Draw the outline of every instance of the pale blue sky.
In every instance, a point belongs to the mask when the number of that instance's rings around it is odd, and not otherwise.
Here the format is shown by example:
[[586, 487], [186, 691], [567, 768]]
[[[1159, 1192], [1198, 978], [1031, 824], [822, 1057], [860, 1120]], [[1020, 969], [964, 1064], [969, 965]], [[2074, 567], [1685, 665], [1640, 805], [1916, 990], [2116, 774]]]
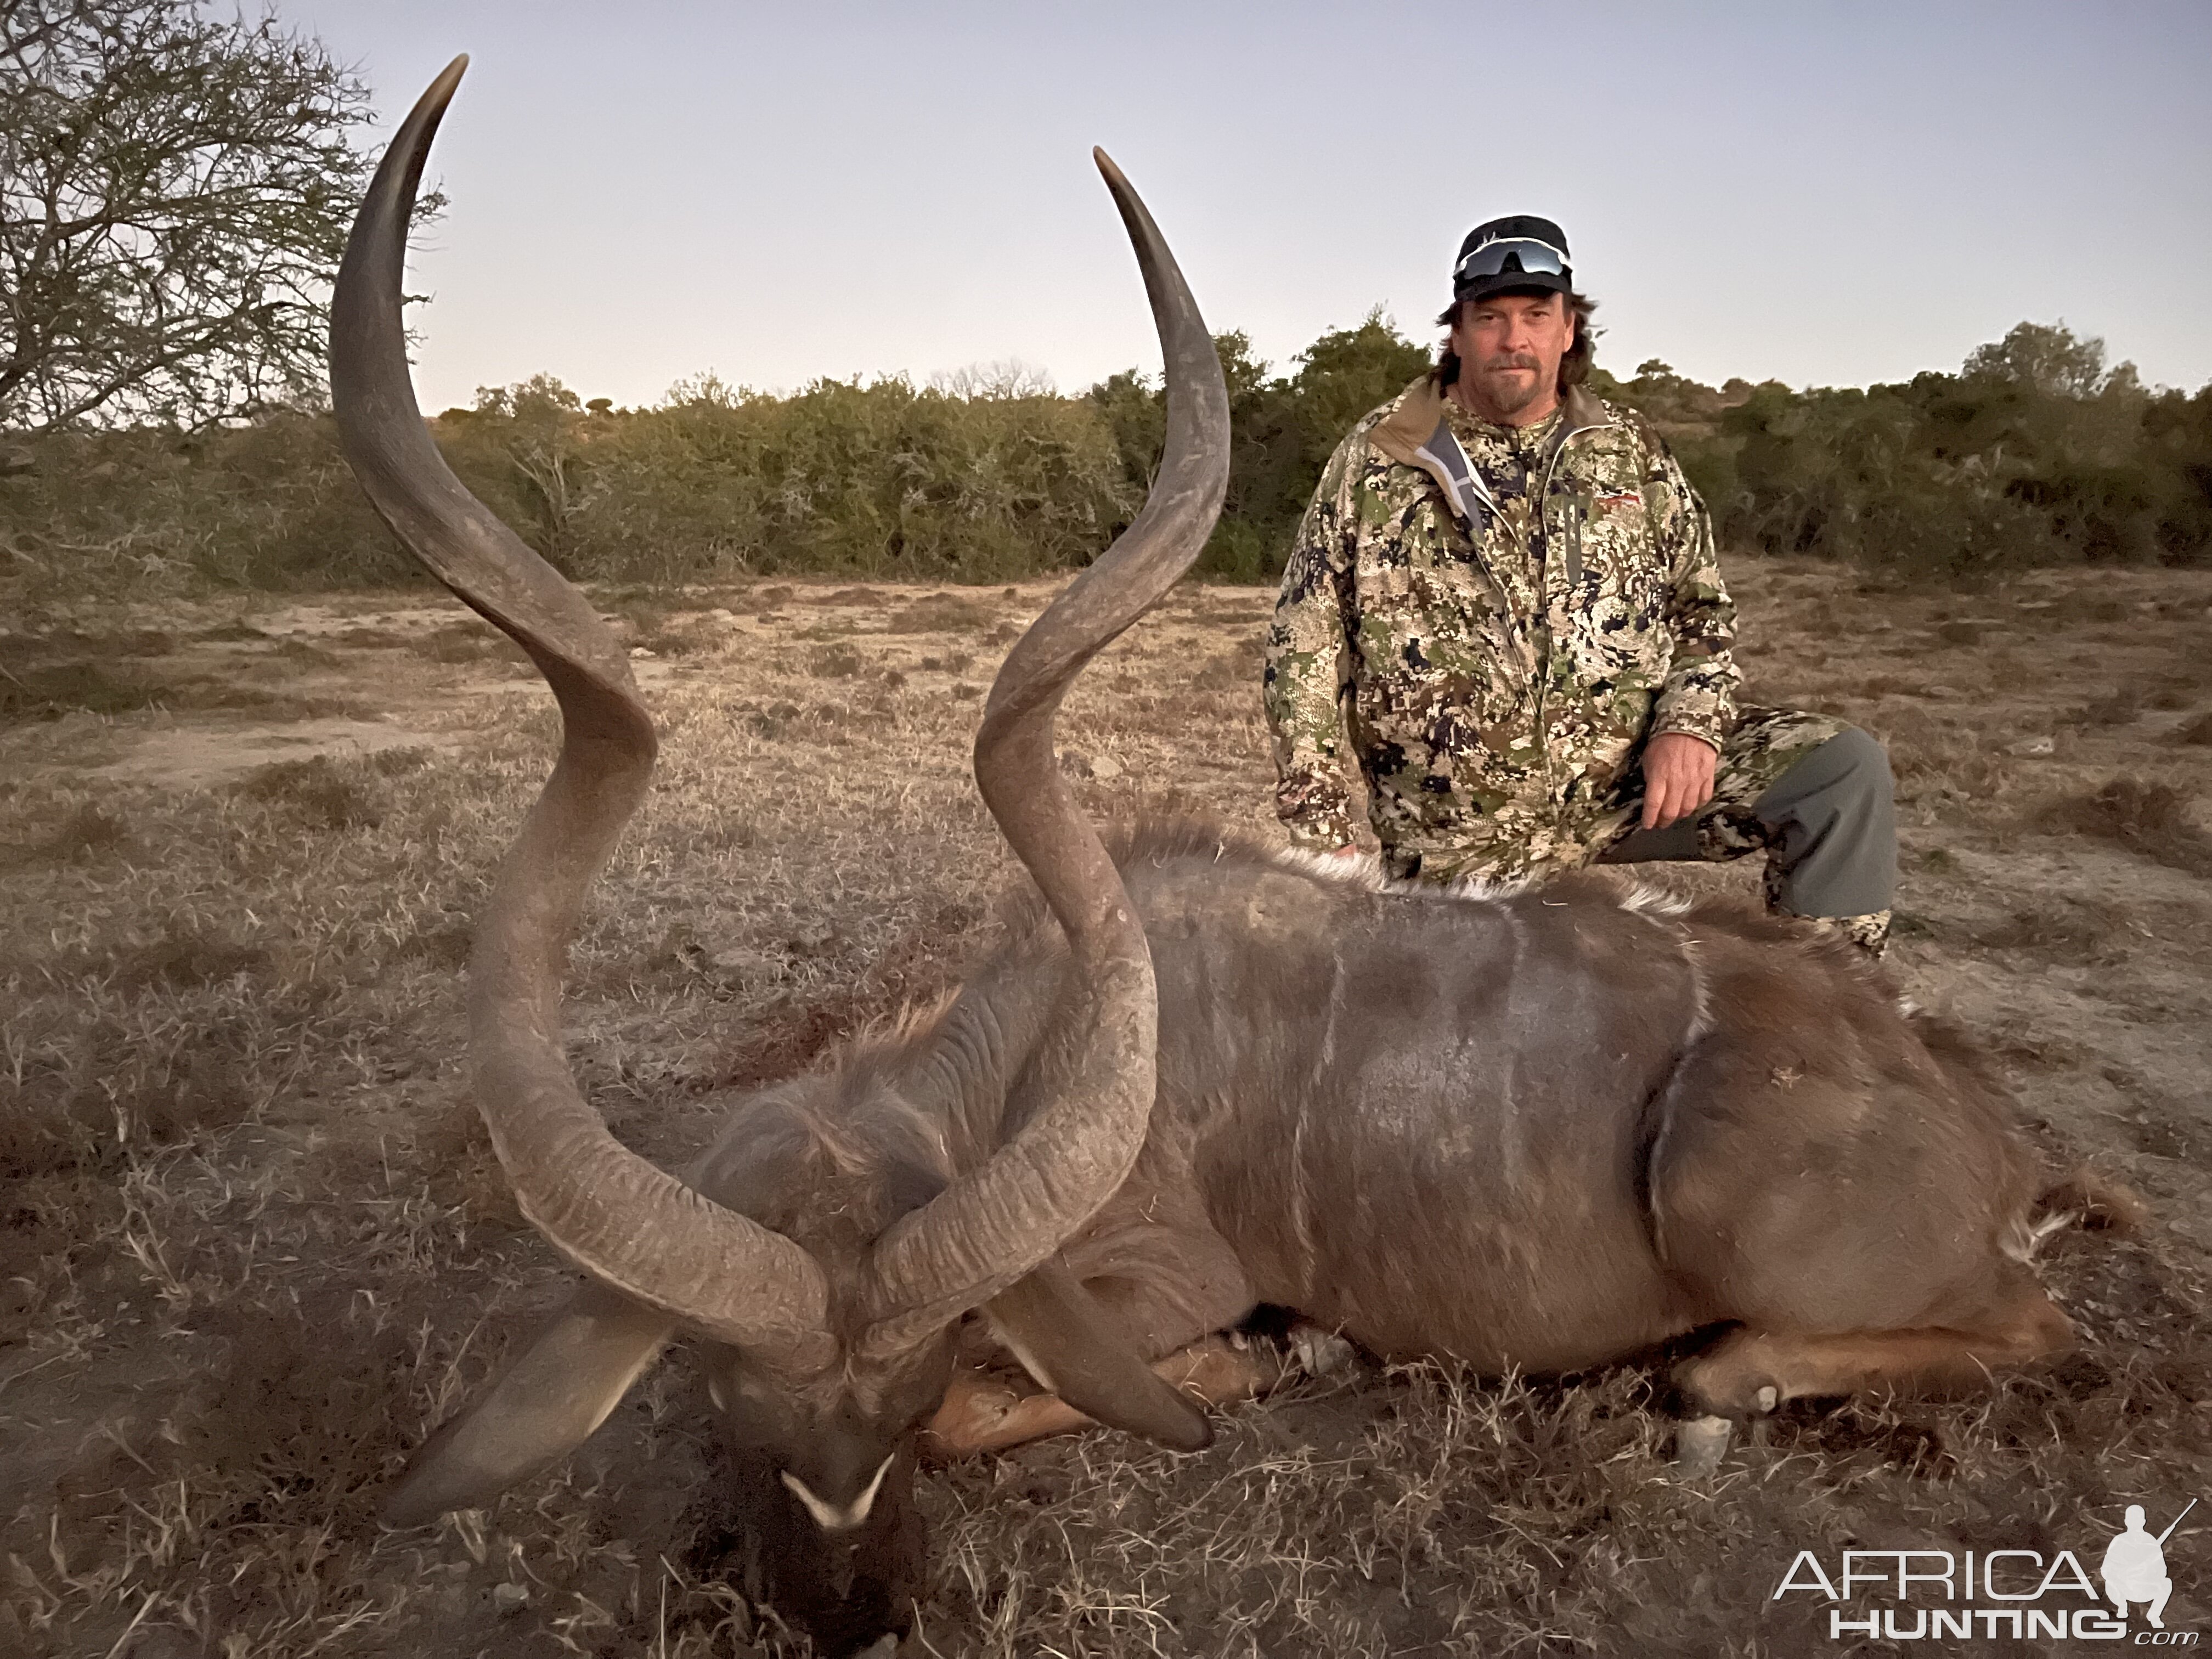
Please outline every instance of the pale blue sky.
[[1214, 328], [1243, 328], [1274, 362], [1378, 303], [1425, 339], [1460, 235], [1485, 216], [1534, 211], [1561, 221], [1607, 328], [1600, 360], [1623, 372], [1654, 356], [1698, 378], [1856, 385], [1948, 368], [2024, 318], [2101, 335], [2151, 381], [2195, 387], [2211, 379], [2212, 3], [1381, 4], [880, 5], [532, 0], [276, 0], [370, 82], [388, 127], [452, 54], [474, 59], [432, 160], [452, 206], [416, 261], [422, 402], [433, 410], [544, 368], [587, 396], [645, 403], [702, 370], [754, 387], [1021, 358], [1068, 390], [1157, 356], [1133, 266], [1088, 149], [1104, 144], [1148, 198]]

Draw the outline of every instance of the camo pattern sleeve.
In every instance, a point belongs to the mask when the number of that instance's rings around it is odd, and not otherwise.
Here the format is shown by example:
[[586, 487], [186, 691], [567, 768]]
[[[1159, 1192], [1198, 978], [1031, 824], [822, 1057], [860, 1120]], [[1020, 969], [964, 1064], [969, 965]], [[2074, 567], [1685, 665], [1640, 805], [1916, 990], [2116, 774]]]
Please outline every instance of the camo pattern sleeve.
[[1358, 522], [1352, 488], [1368, 451], [1364, 422], [1335, 449], [1293, 539], [1265, 650], [1262, 694], [1278, 773], [1276, 811], [1298, 843], [1332, 850], [1352, 842], [1352, 800], [1342, 764], [1343, 705], [1352, 689], [1354, 665], [1349, 641], [1358, 616], [1351, 555]]
[[1662, 615], [1674, 643], [1668, 671], [1655, 706], [1651, 732], [1693, 735], [1719, 750], [1735, 718], [1735, 694], [1741, 675], [1733, 659], [1736, 612], [1719, 571], [1711, 515], [1662, 438], [1643, 425], [1650, 456], [1644, 486], [1656, 548], [1672, 574]]

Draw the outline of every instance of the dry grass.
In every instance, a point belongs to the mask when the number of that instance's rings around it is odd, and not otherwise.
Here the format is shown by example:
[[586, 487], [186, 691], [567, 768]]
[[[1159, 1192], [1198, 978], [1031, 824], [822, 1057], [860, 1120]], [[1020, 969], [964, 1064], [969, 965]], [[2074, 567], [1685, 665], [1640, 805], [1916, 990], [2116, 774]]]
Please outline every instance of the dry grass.
[[[161, 1659], [429, 1654], [769, 1655], [790, 1645], [699, 1569], [700, 1386], [681, 1358], [660, 1369], [575, 1459], [484, 1513], [401, 1535], [374, 1525], [374, 1496], [425, 1429], [484, 1377], [562, 1274], [515, 1212], [465, 1093], [459, 1012], [470, 918], [551, 752], [548, 702], [471, 618], [374, 597], [254, 615], [46, 615], [10, 639], [9, 671], [149, 672], [276, 699], [273, 716], [218, 704], [49, 708], [0, 732], [0, 1651]], [[1364, 1368], [1229, 1417], [1212, 1451], [1187, 1459], [1091, 1435], [941, 1473], [924, 1483], [938, 1553], [926, 1648], [946, 1655], [1774, 1655], [1849, 1650], [1770, 1592], [1797, 1547], [2087, 1547], [2131, 1500], [2169, 1516], [2212, 1472], [2212, 1326], [2205, 1310], [2212, 1206], [2201, 1073], [2212, 921], [2190, 807], [2212, 781], [2212, 753], [2177, 736], [2212, 722], [2194, 653], [2210, 585], [2172, 572], [2140, 579], [2154, 612], [2099, 575], [2124, 644], [2057, 584], [1967, 595], [1867, 592], [1819, 566], [1744, 566], [1748, 666], [1765, 698], [1835, 708], [1886, 735], [1898, 766], [1909, 871], [1899, 971], [1908, 989], [1984, 1030], [2057, 1158], [2093, 1152], [2149, 1194], [2156, 1221], [2139, 1241], [2063, 1236], [2049, 1274], [2086, 1336], [2081, 1356], [1979, 1401], [1789, 1411], [1709, 1484], [1669, 1480], [1659, 1364], [1559, 1382]], [[781, 1074], [957, 970], [1010, 870], [968, 781], [966, 748], [1000, 634], [1036, 614], [1047, 587], [988, 593], [788, 586], [611, 603], [665, 729], [662, 773], [578, 940], [570, 1029], [585, 1085], [625, 1140], [672, 1163], [711, 1133], [719, 1088]], [[1185, 588], [1100, 663], [1071, 700], [1064, 732], [1079, 796], [1100, 813], [1161, 798], [1261, 826], [1269, 786], [1251, 655], [1267, 595]], [[403, 741], [372, 752], [270, 750], [199, 788], [139, 781], [137, 763], [206, 732], [276, 743], [302, 696], [390, 712]], [[2179, 699], [2179, 718], [2076, 721], [2117, 684]], [[2172, 1624], [2195, 1622], [2203, 1543], [2185, 1528]]]
[[2212, 873], [2212, 839], [2189, 816], [2193, 799], [2170, 783], [2124, 776], [2112, 779], [2093, 792], [2067, 796], [2045, 809], [2048, 823], [2080, 834], [2106, 837], [2157, 861], [2198, 875]]
[[[1581, 1379], [1474, 1382], [1441, 1366], [1364, 1370], [1337, 1386], [1308, 1383], [1226, 1425], [1225, 1443], [1201, 1458], [1136, 1457], [1109, 1440], [1078, 1441], [955, 1473], [939, 1492], [950, 1519], [939, 1651], [1012, 1656], [1400, 1654], [1790, 1655], [1828, 1650], [1824, 1609], [1771, 1603], [1771, 1592], [1795, 1548], [1881, 1547], [1952, 1537], [1977, 1548], [2027, 1535], [2032, 1514], [2106, 1503], [2113, 1462], [2200, 1459], [2212, 1446], [2200, 1423], [2212, 1349], [2197, 1317], [2205, 1285], [2137, 1251], [2072, 1240], [2050, 1271], [2076, 1309], [2094, 1308], [2106, 1340], [2044, 1377], [2008, 1381], [1989, 1399], [1953, 1405], [1796, 1405], [1780, 1413], [1715, 1481], [1677, 1482], [1665, 1464], [1665, 1390], [1649, 1367], [1628, 1366]], [[2160, 1336], [2162, 1322], [2179, 1317], [2191, 1332], [2179, 1346]], [[2182, 1425], [2186, 1452], [2158, 1439]]]
[[968, 596], [949, 592], [929, 594], [896, 611], [887, 621], [887, 631], [895, 634], [981, 633], [987, 625], [995, 625], [999, 618], [995, 611]]

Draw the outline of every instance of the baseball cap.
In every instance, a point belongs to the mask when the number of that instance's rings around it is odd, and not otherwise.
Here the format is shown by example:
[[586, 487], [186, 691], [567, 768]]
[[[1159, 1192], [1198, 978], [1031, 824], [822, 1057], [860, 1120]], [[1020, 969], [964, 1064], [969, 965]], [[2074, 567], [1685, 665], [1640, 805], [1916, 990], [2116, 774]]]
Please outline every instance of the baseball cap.
[[1519, 215], [1493, 219], [1474, 228], [1462, 241], [1454, 269], [1454, 301], [1479, 300], [1494, 294], [1517, 289], [1536, 289], [1571, 293], [1572, 276], [1565, 234], [1553, 221], [1533, 216]]

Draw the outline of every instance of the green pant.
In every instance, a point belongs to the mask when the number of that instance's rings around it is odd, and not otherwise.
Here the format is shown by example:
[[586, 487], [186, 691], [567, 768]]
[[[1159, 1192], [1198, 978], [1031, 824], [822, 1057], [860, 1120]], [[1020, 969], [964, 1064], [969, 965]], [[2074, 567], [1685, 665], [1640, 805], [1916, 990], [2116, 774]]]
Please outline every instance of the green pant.
[[[1891, 776], [1885, 752], [1871, 736], [1832, 717], [1795, 710], [1747, 708], [1742, 709], [1717, 758], [1713, 798], [1691, 816], [1663, 829], [1638, 830], [1643, 799], [1642, 768], [1632, 765], [1582, 838], [1577, 862], [1725, 861], [1759, 851], [1766, 854], [1765, 892], [1771, 908], [1795, 915], [1836, 920], [1841, 932], [1879, 955], [1895, 891], [1897, 864]], [[1385, 866], [1398, 879], [1443, 880], [1491, 873], [1466, 858], [1385, 848]]]

